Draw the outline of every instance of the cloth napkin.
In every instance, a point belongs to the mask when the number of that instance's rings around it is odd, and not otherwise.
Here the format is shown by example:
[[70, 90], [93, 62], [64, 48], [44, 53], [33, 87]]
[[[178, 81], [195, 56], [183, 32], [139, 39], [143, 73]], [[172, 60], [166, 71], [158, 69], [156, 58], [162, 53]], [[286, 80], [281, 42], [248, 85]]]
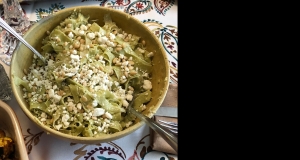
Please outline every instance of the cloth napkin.
[[12, 95], [12, 91], [9, 79], [6, 73], [4, 68], [0, 62], [0, 100], [11, 100]]
[[[172, 154], [177, 155], [177, 153], [161, 136], [153, 130], [151, 129], [150, 128], [151, 145], [152, 149], [158, 151], [164, 152]], [[166, 95], [165, 99], [162, 104], [161, 107], [165, 106], [178, 108], [178, 85], [176, 84], [171, 83], [170, 85], [169, 83], [169, 88]], [[161, 123], [157, 121], [160, 120], [162, 120], [171, 122], [178, 123], [178, 118], [172, 117], [160, 116], [154, 115], [153, 118], [156, 122]]]

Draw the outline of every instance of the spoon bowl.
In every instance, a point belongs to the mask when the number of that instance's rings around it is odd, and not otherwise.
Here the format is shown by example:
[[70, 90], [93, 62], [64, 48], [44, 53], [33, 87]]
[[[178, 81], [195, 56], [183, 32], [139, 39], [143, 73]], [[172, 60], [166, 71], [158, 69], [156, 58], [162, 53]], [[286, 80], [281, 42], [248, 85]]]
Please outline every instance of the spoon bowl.
[[27, 47], [39, 58], [43, 61], [41, 62], [44, 62], [45, 65], [47, 63], [44, 57], [33, 47], [25, 40], [11, 27], [0, 17], [0, 26], [2, 27], [10, 33], [15, 37]]
[[152, 119], [148, 117], [137, 111], [132, 107], [134, 100], [132, 100], [128, 107], [128, 110], [133, 114], [139, 118], [139, 119], [143, 121], [151, 128], [161, 136], [177, 153], [178, 151], [178, 136], [175, 134], [169, 129], [168, 129], [155, 121]]

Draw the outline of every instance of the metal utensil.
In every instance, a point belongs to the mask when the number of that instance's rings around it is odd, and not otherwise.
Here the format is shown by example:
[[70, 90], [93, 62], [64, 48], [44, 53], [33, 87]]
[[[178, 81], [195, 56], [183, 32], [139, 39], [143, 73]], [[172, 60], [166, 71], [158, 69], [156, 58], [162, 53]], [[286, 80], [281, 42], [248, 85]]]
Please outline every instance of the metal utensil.
[[36, 50], [27, 42], [11, 27], [1, 18], [0, 19], [0, 26], [2, 27], [9, 32], [14, 36], [21, 42], [31, 50], [37, 57], [41, 59], [44, 63], [45, 64], [47, 63], [45, 58]]
[[160, 124], [146, 116], [139, 112], [135, 110], [132, 106], [134, 100], [132, 100], [129, 105], [128, 107], [129, 111], [139, 118], [139, 119], [143, 121], [156, 132], [173, 148], [177, 153], [178, 151], [178, 136], [172, 132], [168, 129], [164, 127]]
[[176, 134], [178, 133], [178, 124], [176, 123], [166, 121], [160, 120], [157, 121], [161, 122], [161, 125], [166, 127], [170, 129], [170, 131]]

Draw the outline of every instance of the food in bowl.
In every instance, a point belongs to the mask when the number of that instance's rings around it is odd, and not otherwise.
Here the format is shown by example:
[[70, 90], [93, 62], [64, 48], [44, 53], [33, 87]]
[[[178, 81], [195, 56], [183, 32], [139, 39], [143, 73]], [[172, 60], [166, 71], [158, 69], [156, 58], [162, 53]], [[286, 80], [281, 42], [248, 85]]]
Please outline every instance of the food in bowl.
[[146, 40], [133, 34], [124, 31], [114, 23], [109, 14], [104, 15], [104, 25], [101, 26], [89, 19], [89, 15], [84, 15], [77, 11], [75, 11], [51, 31], [47, 32], [48, 36], [42, 40], [42, 50], [41, 54], [46, 58], [48, 64], [44, 64], [36, 55], [32, 60], [32, 63], [28, 70], [25, 70], [25, 75], [19, 78], [15, 76], [15, 83], [23, 87], [23, 98], [28, 102], [30, 111], [36, 118], [38, 122], [60, 132], [74, 136], [87, 137], [96, 137], [106, 134], [110, 134], [121, 131], [131, 126], [136, 117], [127, 113], [127, 108], [134, 95], [136, 95], [133, 105], [135, 109], [141, 112], [146, 109], [146, 104], [151, 100], [152, 94], [152, 60], [154, 53], [146, 49]]
[[[109, 8], [97, 6], [76, 6], [78, 7], [67, 8], [46, 17], [42, 19], [35, 24], [24, 34], [23, 38], [36, 49], [41, 52], [43, 46], [42, 42], [49, 35], [45, 34], [47, 31], [51, 31], [74, 12], [74, 10], [78, 11], [84, 15], [89, 15], [89, 23], [96, 22], [100, 26], [104, 26], [103, 17], [107, 14], [109, 14], [113, 22], [115, 22], [117, 26], [127, 33], [141, 37], [141, 40], [146, 40], [146, 50], [154, 53], [153, 57], [151, 57], [152, 66], [151, 79], [150, 79], [152, 87], [151, 92], [151, 98], [149, 102], [145, 103], [146, 109], [141, 113], [148, 117], [152, 117], [158, 109], [164, 100], [169, 85], [170, 75], [170, 68], [168, 58], [163, 46], [157, 37], [139, 20], [124, 12]], [[48, 135], [75, 143], [94, 144], [105, 142], [109, 142], [123, 137], [130, 134], [144, 125], [146, 124], [138, 119], [133, 120], [131, 125], [127, 128], [123, 128], [123, 130], [109, 134], [103, 134], [100, 136], [89, 137], [79, 136], [74, 136], [70, 134], [66, 134], [51, 128], [39, 121], [31, 112], [29, 103], [23, 98], [24, 94], [23, 87], [18, 83], [18, 79], [22, 79], [25, 75], [24, 70], [28, 71], [34, 58], [33, 52], [24, 45], [21, 42], [16, 48], [12, 56], [10, 70], [10, 77], [13, 94], [21, 109], [28, 118]]]
[[10, 106], [3, 101], [0, 100], [0, 160], [13, 160], [17, 159], [20, 160], [28, 160], [28, 157], [26, 148], [20, 125], [18, 121], [18, 119], [11, 106]]
[[14, 151], [14, 141], [9, 137], [7, 137], [5, 132], [3, 131], [5, 130], [0, 129], [0, 160], [4, 160], [13, 158], [14, 154], [13, 155]]

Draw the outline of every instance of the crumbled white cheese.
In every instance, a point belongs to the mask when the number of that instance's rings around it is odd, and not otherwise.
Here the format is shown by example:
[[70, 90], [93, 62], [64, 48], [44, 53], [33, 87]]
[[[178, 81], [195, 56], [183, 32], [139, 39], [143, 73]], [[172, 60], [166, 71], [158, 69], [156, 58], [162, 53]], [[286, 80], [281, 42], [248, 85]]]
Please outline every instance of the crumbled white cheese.
[[79, 55], [70, 54], [72, 55], [70, 55], [71, 59], [72, 59], [76, 61], [79, 61]]
[[62, 116], [62, 122], [67, 122], [69, 120], [70, 116], [67, 114], [66, 114]]
[[75, 35], [71, 32], [69, 32], [68, 37], [73, 38], [74, 36]]
[[61, 130], [60, 129], [62, 126], [62, 124], [57, 124], [59, 125], [54, 125], [57, 130]]
[[87, 37], [92, 40], [95, 38], [95, 34], [93, 33], [89, 33], [88, 32]]
[[106, 111], [102, 108], [94, 108], [92, 116], [97, 116], [95, 117], [103, 115], [105, 112]]
[[58, 95], [54, 95], [53, 97], [53, 101], [56, 103], [57, 103], [61, 100], [62, 96]]
[[113, 117], [109, 112], [105, 112], [105, 117], [109, 119], [112, 119]]
[[110, 39], [113, 40], [117, 37], [113, 34], [111, 33], [110, 33]]
[[85, 34], [86, 33], [82, 30], [81, 30], [77, 33], [81, 36]]
[[129, 105], [129, 104], [125, 99], [124, 101], [123, 99], [122, 104], [124, 107], [128, 107]]
[[98, 105], [98, 101], [97, 100], [93, 100], [92, 104], [94, 108], [95, 107]]
[[87, 25], [86, 27], [83, 23], [80, 27], [81, 30], [87, 30]]
[[50, 98], [54, 97], [54, 90], [53, 89], [49, 89], [48, 94]]
[[108, 40], [108, 38], [104, 36], [102, 37], [100, 37], [96, 40], [101, 44], [105, 44]]

